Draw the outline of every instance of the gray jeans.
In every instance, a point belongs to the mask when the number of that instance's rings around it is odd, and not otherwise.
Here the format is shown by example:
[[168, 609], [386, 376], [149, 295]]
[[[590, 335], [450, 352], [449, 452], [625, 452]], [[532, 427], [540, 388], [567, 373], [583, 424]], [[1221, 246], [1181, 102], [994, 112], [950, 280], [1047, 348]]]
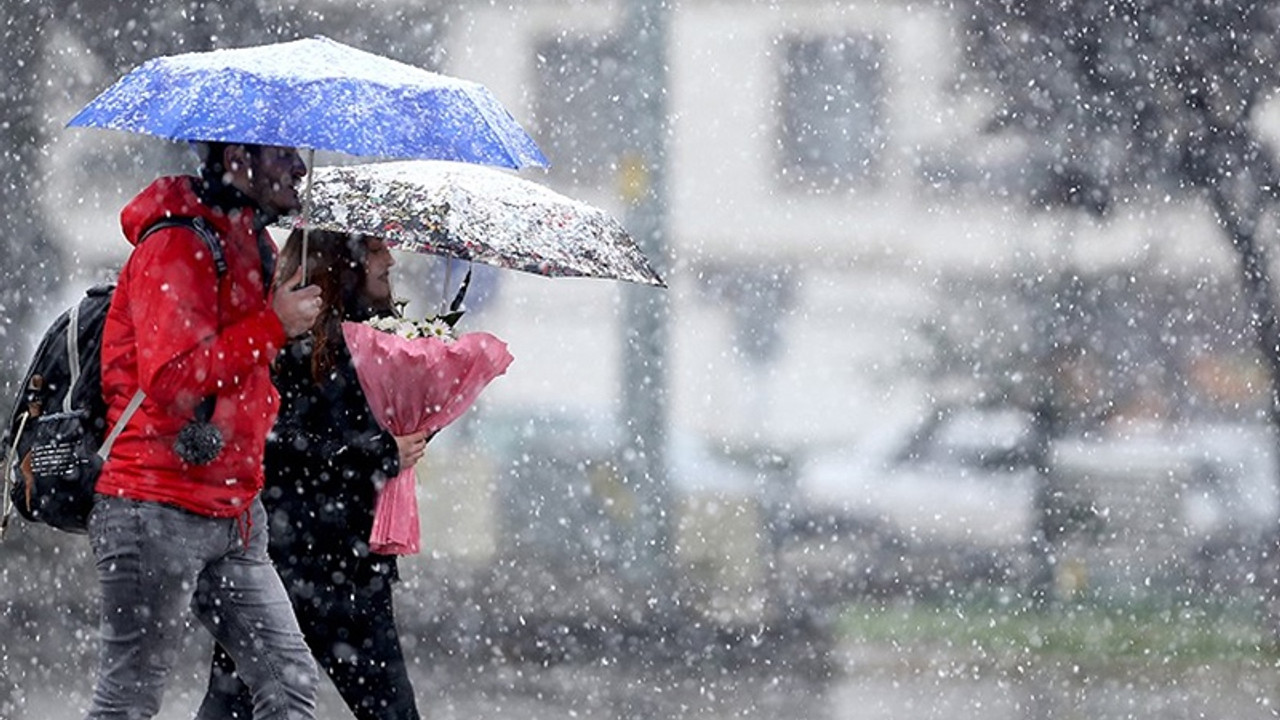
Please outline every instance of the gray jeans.
[[102, 599], [100, 670], [88, 720], [142, 720], [158, 714], [166, 682], [177, 656], [184, 631], [184, 613], [188, 607], [235, 660], [240, 675], [253, 692], [255, 720], [311, 720], [314, 716], [318, 671], [295, 618], [286, 591], [267, 555], [266, 516], [260, 501], [255, 500], [247, 517], [226, 519], [210, 518], [162, 504], [98, 496], [89, 521], [89, 534], [100, 579]]

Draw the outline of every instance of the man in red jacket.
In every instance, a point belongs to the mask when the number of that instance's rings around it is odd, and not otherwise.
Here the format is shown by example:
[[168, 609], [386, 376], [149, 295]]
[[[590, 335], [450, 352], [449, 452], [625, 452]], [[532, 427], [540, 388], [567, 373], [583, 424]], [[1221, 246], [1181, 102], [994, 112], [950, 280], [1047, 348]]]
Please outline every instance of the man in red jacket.
[[[140, 390], [142, 402], [119, 435], [100, 476], [89, 531], [102, 588], [101, 663], [89, 720], [152, 718], [159, 710], [165, 684], [181, 638], [187, 606], [232, 656], [254, 694], [255, 718], [313, 718], [317, 673], [283, 587], [267, 556], [266, 519], [260, 500], [265, 439], [275, 419], [279, 398], [269, 378], [269, 364], [287, 339], [307, 332], [321, 309], [318, 287], [298, 287], [300, 276], [271, 291], [274, 248], [265, 226], [301, 207], [296, 186], [307, 171], [296, 149], [207, 143], [201, 177], [160, 177], [122, 210], [123, 232], [135, 247], [121, 274], [103, 332], [102, 379], [109, 421], [116, 422]], [[174, 450], [175, 440], [206, 398], [214, 398], [210, 421], [223, 441], [217, 456], [203, 465]], [[205, 245], [190, 227], [170, 226], [146, 234], [159, 221], [172, 217], [198, 218], [211, 227], [222, 243], [226, 267], [220, 274]]]

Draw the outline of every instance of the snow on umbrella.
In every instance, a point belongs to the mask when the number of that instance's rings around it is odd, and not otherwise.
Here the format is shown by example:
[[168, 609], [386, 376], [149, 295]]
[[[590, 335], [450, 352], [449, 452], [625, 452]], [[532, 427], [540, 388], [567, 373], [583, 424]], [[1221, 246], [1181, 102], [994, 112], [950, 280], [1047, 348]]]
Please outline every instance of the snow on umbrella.
[[542, 185], [499, 170], [462, 163], [439, 161], [403, 161], [322, 168], [313, 171], [309, 217], [285, 219], [286, 225], [378, 236], [399, 249], [441, 255], [549, 276], [576, 276], [615, 279], [666, 287], [622, 225], [605, 211], [562, 195]]
[[516, 168], [549, 165], [543, 153], [488, 89], [479, 84], [431, 72], [319, 37], [269, 45], [164, 56], [147, 61], [98, 96], [70, 121], [67, 126], [99, 127], [160, 136], [171, 140], [210, 141], [283, 146], [340, 152], [358, 156], [393, 158], [435, 158]]

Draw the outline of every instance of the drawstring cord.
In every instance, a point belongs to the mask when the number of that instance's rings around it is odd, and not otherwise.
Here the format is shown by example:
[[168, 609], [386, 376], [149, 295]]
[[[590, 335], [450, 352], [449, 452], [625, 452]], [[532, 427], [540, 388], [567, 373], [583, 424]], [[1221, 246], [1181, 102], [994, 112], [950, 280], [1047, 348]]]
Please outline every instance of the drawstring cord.
[[248, 552], [250, 541], [251, 532], [253, 525], [251, 509], [247, 509], [236, 517], [237, 527], [242, 543], [242, 549]]

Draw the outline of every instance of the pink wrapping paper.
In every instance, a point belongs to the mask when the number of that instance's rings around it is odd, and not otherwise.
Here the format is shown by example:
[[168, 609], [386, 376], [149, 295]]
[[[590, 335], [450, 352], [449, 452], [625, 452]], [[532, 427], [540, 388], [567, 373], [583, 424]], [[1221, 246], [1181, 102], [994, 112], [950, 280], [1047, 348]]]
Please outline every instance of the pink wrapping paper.
[[[434, 433], [460, 417], [474, 402], [482, 390], [494, 379], [503, 374], [513, 359], [503, 341], [488, 333], [468, 333], [449, 343], [436, 338], [408, 339], [358, 323], [344, 322], [342, 328], [360, 383], [377, 421], [392, 434], [399, 436], [425, 430]], [[420, 552], [420, 531], [416, 492], [416, 473], [413, 467], [404, 469], [384, 485], [378, 496], [370, 545], [372, 552], [397, 555], [414, 554]]]

